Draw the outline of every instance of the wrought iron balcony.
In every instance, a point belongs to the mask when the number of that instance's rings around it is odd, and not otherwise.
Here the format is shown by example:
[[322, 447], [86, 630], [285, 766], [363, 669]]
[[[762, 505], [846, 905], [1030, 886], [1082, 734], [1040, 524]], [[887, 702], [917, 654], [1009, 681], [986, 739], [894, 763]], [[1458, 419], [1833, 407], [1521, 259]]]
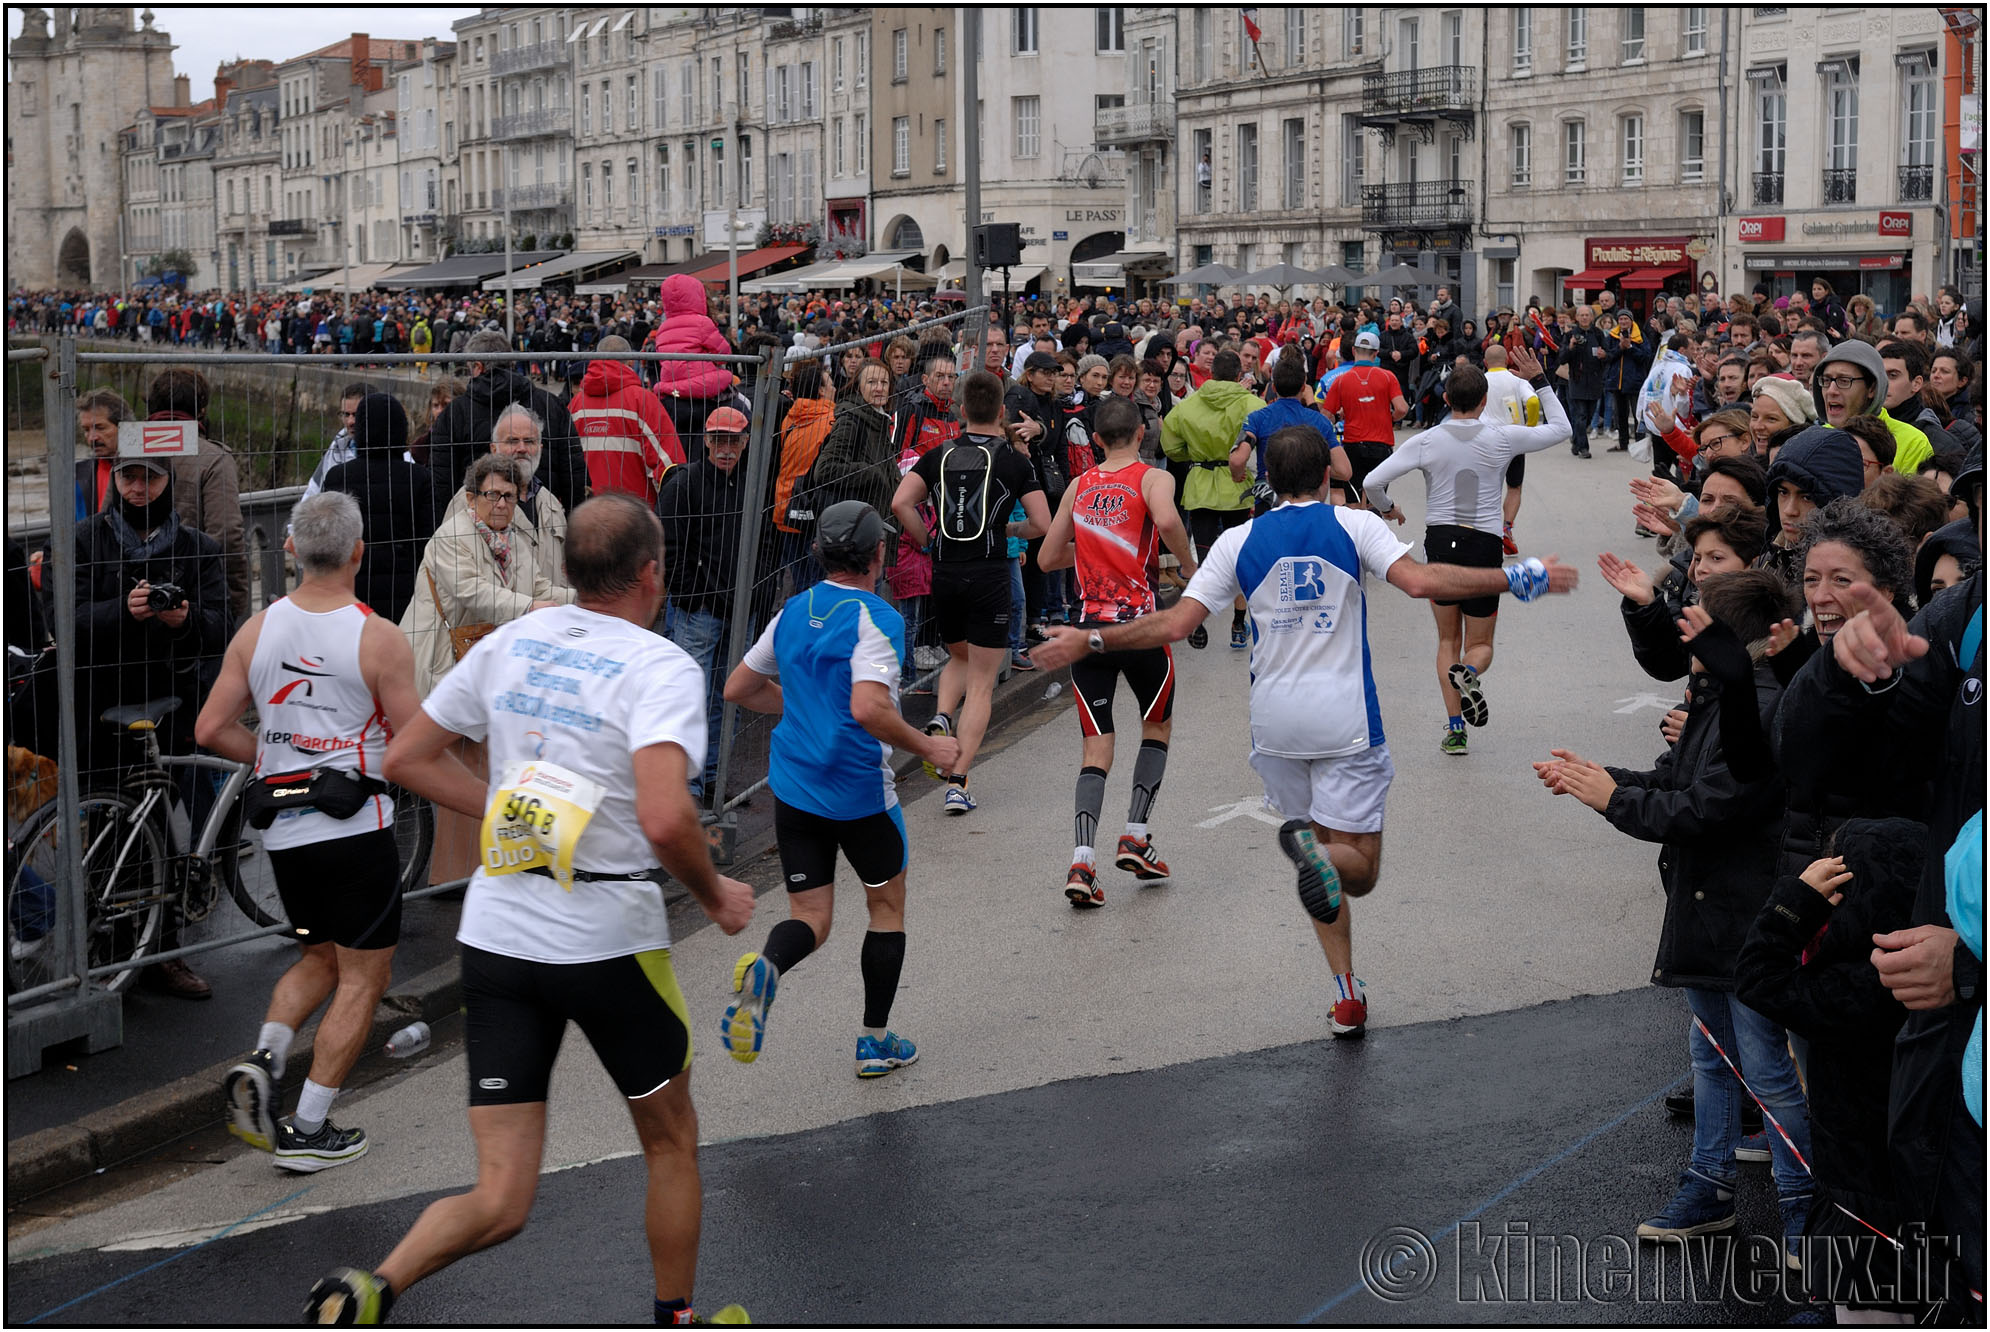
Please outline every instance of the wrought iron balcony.
[[491, 209], [496, 210], [510, 209], [518, 211], [560, 207], [571, 202], [572, 189], [569, 183], [547, 182], [493, 190], [491, 194]]
[[1757, 171], [1752, 175], [1752, 199], [1756, 205], [1783, 203], [1785, 177], [1783, 172], [1765, 172]]
[[564, 63], [567, 57], [566, 42], [554, 40], [519, 47], [497, 53], [492, 60], [492, 73], [500, 77], [551, 68]]
[[1470, 190], [1464, 181], [1441, 180], [1362, 186], [1363, 227], [1378, 229], [1411, 229], [1468, 226], [1474, 221]]
[[572, 110], [564, 106], [495, 117], [491, 123], [491, 138], [500, 141], [567, 135], [572, 131]]
[[1902, 203], [1929, 202], [1934, 199], [1934, 166], [1930, 164], [1905, 165], [1898, 168], [1898, 197]]
[[1363, 109], [1365, 114], [1429, 115], [1440, 113], [1470, 113], [1475, 109], [1478, 73], [1475, 68], [1463, 66], [1439, 66], [1423, 69], [1368, 74], [1363, 77]]
[[268, 223], [267, 234], [271, 236], [315, 236], [317, 222], [313, 219], [273, 219]]
[[1175, 137], [1175, 121], [1172, 102], [1153, 101], [1097, 109], [1095, 116], [1095, 140], [1101, 147], [1154, 142], [1172, 142]]
[[1857, 168], [1827, 168], [1822, 171], [1822, 202], [1832, 204], [1857, 202]]

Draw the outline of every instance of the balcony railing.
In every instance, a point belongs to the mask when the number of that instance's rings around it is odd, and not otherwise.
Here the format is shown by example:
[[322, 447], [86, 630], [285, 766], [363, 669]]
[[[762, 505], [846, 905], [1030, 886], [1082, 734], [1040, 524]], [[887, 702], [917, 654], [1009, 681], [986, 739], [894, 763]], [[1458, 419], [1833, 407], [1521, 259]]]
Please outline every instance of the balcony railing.
[[1363, 105], [1366, 112], [1423, 113], [1470, 111], [1474, 109], [1478, 73], [1475, 68], [1462, 66], [1439, 66], [1425, 69], [1366, 74], [1363, 79]]
[[1157, 102], [1142, 102], [1130, 105], [1098, 108], [1095, 118], [1095, 139], [1101, 146], [1159, 141], [1172, 142], [1175, 136], [1174, 118], [1170, 105]]
[[573, 120], [570, 108], [556, 107], [497, 117], [491, 123], [491, 138], [501, 141], [570, 134]]
[[1855, 203], [1857, 194], [1857, 168], [1827, 168], [1822, 171], [1822, 202], [1829, 204]]
[[508, 189], [501, 188], [491, 192], [491, 209], [496, 210], [510, 209], [519, 211], [559, 207], [570, 203], [572, 192], [571, 184], [556, 182], [530, 184]]
[[1904, 203], [1933, 201], [1934, 193], [1934, 168], [1932, 164], [1905, 165], [1898, 168], [1898, 198]]
[[267, 233], [271, 236], [315, 236], [316, 224], [315, 219], [273, 219], [268, 224]]
[[1465, 182], [1442, 180], [1362, 186], [1363, 226], [1373, 228], [1424, 228], [1468, 226], [1474, 221], [1470, 190]]
[[566, 60], [566, 43], [559, 41], [546, 41], [496, 53], [492, 61], [492, 73], [499, 77], [550, 68]]
[[1756, 205], [1783, 203], [1785, 177], [1783, 172], [1763, 172], [1759, 171], [1752, 174], [1752, 199]]

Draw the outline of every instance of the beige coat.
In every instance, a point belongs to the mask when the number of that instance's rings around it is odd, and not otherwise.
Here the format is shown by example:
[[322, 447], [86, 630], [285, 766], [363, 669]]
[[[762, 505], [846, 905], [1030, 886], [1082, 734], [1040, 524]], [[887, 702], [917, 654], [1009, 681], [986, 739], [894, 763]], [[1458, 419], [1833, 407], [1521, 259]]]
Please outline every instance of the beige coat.
[[[417, 690], [424, 698], [455, 662], [447, 627], [465, 627], [476, 624], [502, 624], [526, 614], [535, 600], [571, 604], [572, 590], [554, 586], [540, 562], [535, 543], [513, 528], [509, 577], [501, 579], [496, 561], [484, 539], [475, 531], [475, 518], [466, 507], [449, 516], [428, 543], [409, 606], [400, 625], [414, 649]], [[435, 593], [430, 592], [429, 577], [433, 576]], [[438, 598], [446, 619], [438, 615]]]
[[[535, 524], [522, 505], [515, 506], [510, 531], [513, 535], [514, 547], [521, 543], [528, 543], [534, 546], [538, 564], [554, 587], [568, 587], [564, 567], [564, 548], [568, 527], [568, 518], [564, 507], [549, 489], [542, 485], [532, 501], [539, 514], [539, 522]], [[466, 492], [459, 488], [444, 513], [445, 521], [468, 509]]]

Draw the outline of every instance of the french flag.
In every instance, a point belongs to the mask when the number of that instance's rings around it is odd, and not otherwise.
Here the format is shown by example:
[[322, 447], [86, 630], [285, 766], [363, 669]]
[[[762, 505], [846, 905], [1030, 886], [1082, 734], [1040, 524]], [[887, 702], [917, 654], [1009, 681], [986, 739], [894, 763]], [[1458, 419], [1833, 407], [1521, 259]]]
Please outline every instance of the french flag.
[[1245, 7], [1240, 10], [1244, 26], [1248, 36], [1254, 44], [1261, 40], [1262, 32], [1257, 20], [1258, 11], [1256, 7]]

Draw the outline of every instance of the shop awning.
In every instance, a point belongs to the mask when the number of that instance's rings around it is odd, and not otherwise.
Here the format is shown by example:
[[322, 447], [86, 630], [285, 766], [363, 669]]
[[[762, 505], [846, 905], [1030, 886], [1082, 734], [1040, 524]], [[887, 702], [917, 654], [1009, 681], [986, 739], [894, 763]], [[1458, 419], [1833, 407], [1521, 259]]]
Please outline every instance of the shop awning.
[[741, 282], [741, 292], [748, 294], [797, 294], [818, 288], [822, 285], [821, 279], [828, 274], [841, 268], [846, 261], [828, 260], [791, 269], [771, 276]]
[[[1010, 290], [1020, 291], [1044, 275], [1048, 267], [1040, 264], [1017, 264], [1008, 269]], [[991, 295], [1005, 289], [1001, 270], [992, 270], [984, 275], [984, 290]]]
[[[742, 284], [742, 291], [797, 292], [815, 290], [838, 290], [850, 288], [858, 281], [892, 273], [909, 259], [917, 256], [918, 251], [902, 250], [877, 252], [859, 258], [836, 261], [825, 261], [779, 274], [752, 285]], [[907, 270], [907, 282], [931, 283], [931, 276]]]
[[567, 280], [637, 258], [640, 252], [629, 250], [603, 250], [599, 251], [575, 251], [562, 256], [515, 270], [508, 279], [501, 274], [484, 282], [483, 291], [504, 291], [509, 283], [513, 290], [536, 290], [548, 282]]
[[1150, 280], [1167, 276], [1172, 265], [1169, 253], [1159, 250], [1125, 250], [1099, 259], [1074, 263], [1071, 268], [1073, 285], [1123, 286], [1130, 271]]
[[1627, 290], [1656, 290], [1662, 288], [1667, 280], [1675, 276], [1685, 274], [1688, 270], [1685, 264], [1637, 268], [1624, 274], [1619, 283], [1621, 288]]
[[1626, 269], [1618, 267], [1588, 269], [1574, 274], [1561, 280], [1563, 287], [1591, 291], [1601, 291], [1608, 281], [1625, 273]]
[[[506, 272], [506, 255], [500, 251], [496, 252], [455, 255], [437, 262], [407, 271], [387, 275], [377, 280], [377, 284], [386, 289], [435, 288], [480, 286], [487, 278]], [[514, 270], [560, 257], [563, 252], [555, 250], [513, 252], [511, 262]]]
[[[798, 245], [778, 245], [740, 252], [737, 261], [738, 275], [742, 280], [801, 254], [807, 247]], [[731, 270], [731, 260], [726, 252], [707, 253], [696, 262], [696, 266], [683, 270], [703, 282], [723, 284], [728, 283]]]
[[391, 262], [352, 265], [349, 270], [336, 268], [290, 279], [283, 286], [284, 290], [301, 290], [306, 287], [320, 290], [361, 292], [371, 289], [382, 279], [397, 272], [411, 272], [418, 266]]
[[889, 285], [896, 284], [916, 287], [930, 287], [938, 284], [934, 277], [921, 271], [907, 267], [903, 261], [917, 252], [899, 253], [876, 253], [860, 260], [850, 261], [839, 275], [845, 287], [859, 281], [870, 280]]

